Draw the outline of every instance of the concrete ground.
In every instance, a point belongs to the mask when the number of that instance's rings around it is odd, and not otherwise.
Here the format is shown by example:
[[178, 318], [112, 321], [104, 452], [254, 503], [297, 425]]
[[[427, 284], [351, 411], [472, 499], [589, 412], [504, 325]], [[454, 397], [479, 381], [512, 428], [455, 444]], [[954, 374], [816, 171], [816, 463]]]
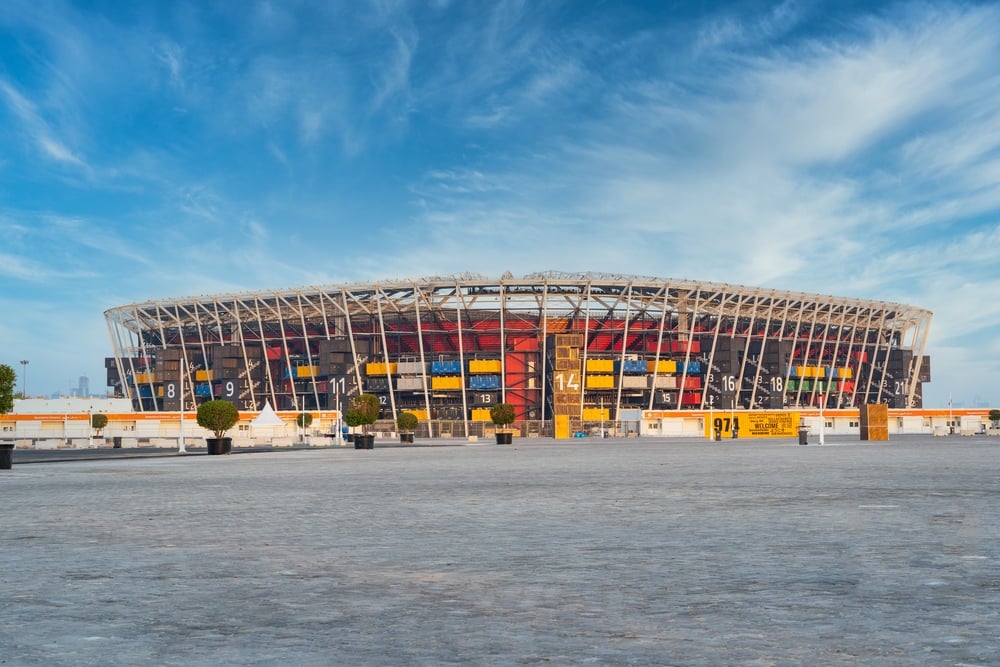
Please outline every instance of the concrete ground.
[[995, 438], [906, 436], [882, 444], [830, 439], [824, 447], [769, 440], [518, 440], [516, 444], [267, 451], [220, 457], [174, 455], [25, 463], [0, 471], [0, 493], [6, 512], [0, 524], [0, 664], [21, 665], [861, 665], [1000, 665], [1000, 442]]

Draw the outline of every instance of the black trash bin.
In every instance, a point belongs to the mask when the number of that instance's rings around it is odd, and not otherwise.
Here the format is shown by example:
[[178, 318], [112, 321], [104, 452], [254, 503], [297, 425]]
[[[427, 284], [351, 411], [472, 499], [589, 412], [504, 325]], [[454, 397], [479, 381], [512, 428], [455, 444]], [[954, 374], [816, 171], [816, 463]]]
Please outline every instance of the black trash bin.
[[806, 427], [800, 427], [798, 430], [798, 445], [808, 445], [808, 437], [809, 429]]
[[120, 436], [114, 436], [112, 439], [113, 444], [113, 448], [121, 448], [122, 446], [122, 437]]
[[15, 446], [13, 442], [8, 442], [4, 443], [0, 443], [0, 469], [12, 469], [12, 452]]

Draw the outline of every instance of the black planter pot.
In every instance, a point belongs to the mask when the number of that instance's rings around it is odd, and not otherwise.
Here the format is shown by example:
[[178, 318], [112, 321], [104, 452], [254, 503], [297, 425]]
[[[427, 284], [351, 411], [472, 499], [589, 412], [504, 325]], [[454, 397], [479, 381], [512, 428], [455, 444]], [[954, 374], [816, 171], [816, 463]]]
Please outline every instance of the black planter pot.
[[400, 433], [400, 443], [414, 443], [414, 433]]
[[12, 452], [14, 448], [14, 443], [0, 443], [0, 469], [12, 469]]
[[355, 449], [374, 449], [374, 434], [354, 434], [354, 441]]
[[231, 453], [232, 442], [232, 438], [227, 437], [225, 438], [207, 438], [206, 441], [209, 455], [227, 455]]
[[513, 434], [509, 432], [498, 432], [495, 434], [496, 440], [496, 444], [501, 445], [508, 445], [512, 444], [512, 440]]

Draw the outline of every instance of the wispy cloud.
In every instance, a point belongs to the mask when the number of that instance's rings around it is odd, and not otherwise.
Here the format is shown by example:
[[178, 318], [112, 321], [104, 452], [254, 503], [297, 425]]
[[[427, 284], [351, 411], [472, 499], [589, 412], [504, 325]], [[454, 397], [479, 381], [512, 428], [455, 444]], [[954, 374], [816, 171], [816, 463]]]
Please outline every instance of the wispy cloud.
[[183, 76], [184, 58], [183, 48], [179, 45], [171, 41], [164, 41], [156, 51], [156, 56], [167, 70], [171, 85], [178, 89], [183, 89], [185, 85]]
[[55, 135], [52, 129], [39, 112], [35, 104], [28, 99], [8, 81], [0, 79], [0, 91], [5, 99], [8, 107], [18, 119], [25, 134], [30, 142], [34, 144], [42, 156], [49, 159], [62, 164], [81, 168], [85, 171], [89, 171], [88, 165], [59, 139]]

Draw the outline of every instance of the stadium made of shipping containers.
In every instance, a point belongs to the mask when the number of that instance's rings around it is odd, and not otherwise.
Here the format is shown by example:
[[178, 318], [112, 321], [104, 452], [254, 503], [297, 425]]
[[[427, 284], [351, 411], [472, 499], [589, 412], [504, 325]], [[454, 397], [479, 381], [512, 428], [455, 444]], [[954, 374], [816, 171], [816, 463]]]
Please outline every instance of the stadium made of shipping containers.
[[492, 404], [513, 403], [519, 419], [543, 422], [565, 414], [575, 421], [615, 420], [642, 410], [846, 408], [881, 403], [893, 408], [922, 408], [922, 384], [930, 381], [930, 359], [923, 354], [932, 315], [928, 310], [903, 304], [706, 282], [622, 275], [550, 272], [497, 278], [469, 274], [167, 299], [116, 307], [105, 312], [114, 355], [106, 360], [108, 386], [142, 412], [189, 410], [212, 397], [228, 400], [244, 411], [259, 411], [267, 402], [276, 410], [337, 410], [348, 397], [364, 392], [379, 396], [386, 420], [407, 409], [432, 422], [486, 422]]

